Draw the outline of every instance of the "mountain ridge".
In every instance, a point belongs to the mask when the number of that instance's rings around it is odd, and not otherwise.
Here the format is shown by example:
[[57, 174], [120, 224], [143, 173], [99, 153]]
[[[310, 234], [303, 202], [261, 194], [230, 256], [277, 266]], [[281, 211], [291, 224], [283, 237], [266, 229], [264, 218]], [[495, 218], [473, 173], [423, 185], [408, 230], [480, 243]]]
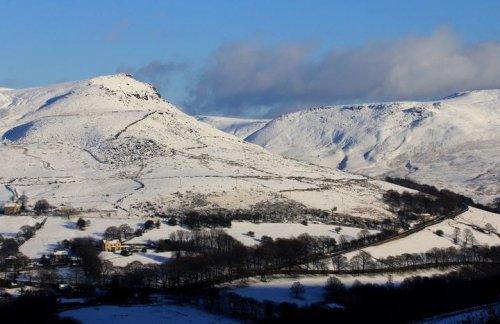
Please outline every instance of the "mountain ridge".
[[500, 194], [498, 183], [500, 179], [500, 145], [494, 134], [500, 129], [500, 90], [493, 89], [462, 92], [441, 100], [421, 102], [416, 101], [326, 106], [312, 108], [282, 115], [272, 120], [244, 139], [279, 154], [328, 167], [335, 167], [355, 173], [380, 178], [385, 176], [408, 177], [416, 181], [454, 190], [485, 202], [489, 201]]
[[[397, 186], [327, 168], [285, 158], [196, 120], [161, 98], [152, 86], [137, 81], [127, 75], [121, 74], [43, 87], [10, 91], [0, 106], [0, 134], [2, 138], [0, 161], [4, 167], [0, 172], [0, 183], [20, 193], [25, 192], [32, 202], [44, 197], [55, 206], [69, 205], [78, 208], [112, 211], [122, 216], [167, 215], [176, 210], [223, 208], [234, 210], [248, 208], [255, 204], [289, 202], [328, 211], [337, 206], [340, 213], [369, 218], [384, 218], [393, 216], [381, 198], [382, 193]], [[11, 200], [11, 190], [0, 191], [0, 200]]]

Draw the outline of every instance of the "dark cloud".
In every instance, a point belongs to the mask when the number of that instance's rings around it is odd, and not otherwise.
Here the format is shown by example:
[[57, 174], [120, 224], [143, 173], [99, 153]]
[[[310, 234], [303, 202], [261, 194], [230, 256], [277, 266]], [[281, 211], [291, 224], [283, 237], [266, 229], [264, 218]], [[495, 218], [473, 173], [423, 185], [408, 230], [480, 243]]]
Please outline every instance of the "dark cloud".
[[489, 88], [500, 88], [500, 41], [467, 44], [451, 31], [442, 29], [426, 37], [411, 35], [399, 40], [375, 42], [356, 48], [333, 48], [321, 55], [306, 43], [292, 43], [273, 46], [266, 46], [258, 42], [240, 42], [221, 47], [212, 54], [206, 66], [196, 78], [197, 82], [191, 87], [185, 106], [190, 113], [212, 113], [237, 116], [260, 115], [272, 116], [307, 106], [361, 100], [398, 100], [437, 97], [459, 91]]

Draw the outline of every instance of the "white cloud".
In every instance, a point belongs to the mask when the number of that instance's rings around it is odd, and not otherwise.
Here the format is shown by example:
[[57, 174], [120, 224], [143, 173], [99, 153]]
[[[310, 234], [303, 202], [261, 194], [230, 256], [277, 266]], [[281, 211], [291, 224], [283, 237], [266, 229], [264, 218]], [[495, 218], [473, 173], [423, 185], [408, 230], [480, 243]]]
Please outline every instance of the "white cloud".
[[233, 43], [217, 49], [211, 56], [205, 67], [196, 78], [197, 82], [190, 90], [189, 99], [185, 105], [191, 113], [215, 113], [231, 115], [251, 115], [256, 111], [266, 111], [269, 116], [312, 105], [364, 100], [398, 100], [437, 97], [459, 91], [489, 88], [500, 88], [500, 41], [466, 44], [454, 33], [444, 28], [427, 37], [411, 35], [399, 40], [373, 42], [357, 48], [333, 48], [320, 56], [308, 43], [291, 43], [267, 46], [255, 41]]

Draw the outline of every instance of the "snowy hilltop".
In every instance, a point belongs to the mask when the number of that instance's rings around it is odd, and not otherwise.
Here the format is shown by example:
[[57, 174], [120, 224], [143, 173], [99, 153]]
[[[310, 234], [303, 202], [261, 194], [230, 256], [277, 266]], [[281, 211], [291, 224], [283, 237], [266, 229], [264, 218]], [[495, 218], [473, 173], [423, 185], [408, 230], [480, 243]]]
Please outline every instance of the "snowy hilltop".
[[[423, 102], [397, 102], [343, 106], [332, 106], [316, 108], [283, 115], [267, 123], [252, 134], [245, 137], [247, 141], [257, 144], [273, 152], [296, 159], [374, 177], [394, 176], [403, 177], [455, 191], [486, 202], [500, 195], [500, 142], [498, 138], [500, 127], [500, 90], [483, 90], [459, 93], [437, 101]], [[217, 126], [211, 119], [203, 120]]]
[[390, 213], [380, 194], [395, 186], [344, 172], [282, 157], [190, 117], [163, 99], [152, 86], [137, 81], [129, 75], [120, 74], [38, 88], [0, 91], [0, 134], [2, 142], [0, 149], [0, 182], [4, 188], [0, 193], [0, 202], [25, 193], [32, 203], [43, 197], [56, 207], [64, 205], [101, 212], [105, 215], [132, 216], [163, 215], [174, 210], [203, 209], [243, 209], [260, 204], [284, 203], [328, 211], [337, 206], [339, 213], [370, 218], [391, 217]]

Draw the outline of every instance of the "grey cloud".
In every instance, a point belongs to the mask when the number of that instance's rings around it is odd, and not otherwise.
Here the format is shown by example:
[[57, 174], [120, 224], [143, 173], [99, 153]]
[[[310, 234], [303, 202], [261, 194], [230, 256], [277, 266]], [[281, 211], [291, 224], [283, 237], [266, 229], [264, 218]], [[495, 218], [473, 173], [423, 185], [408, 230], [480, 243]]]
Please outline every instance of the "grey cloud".
[[320, 56], [309, 44], [300, 43], [265, 46], [258, 42], [243, 42], [230, 44], [220, 48], [213, 53], [191, 89], [185, 106], [190, 113], [211, 113], [240, 116], [264, 114], [272, 116], [307, 106], [352, 101], [399, 100], [437, 97], [459, 91], [500, 87], [500, 41], [494, 41], [471, 44], [465, 44], [459, 36], [448, 30], [441, 29], [426, 37], [411, 35], [399, 40], [374, 42], [357, 48], [333, 48]]
[[173, 62], [169, 62], [163, 63], [159, 61], [154, 61], [140, 68], [135, 72], [135, 76], [140, 80], [146, 81], [156, 85], [159, 89], [163, 89], [167, 85], [171, 78], [173, 73], [186, 70], [187, 64], [183, 63]]
[[180, 72], [184, 72], [189, 66], [185, 63], [181, 63], [172, 61], [168, 62], [163, 62], [156, 60], [138, 68], [129, 67], [131, 66], [122, 65], [117, 68], [117, 72], [125, 72], [133, 74], [136, 79], [147, 82], [155, 85], [159, 91], [166, 90], [167, 87], [174, 74]]

